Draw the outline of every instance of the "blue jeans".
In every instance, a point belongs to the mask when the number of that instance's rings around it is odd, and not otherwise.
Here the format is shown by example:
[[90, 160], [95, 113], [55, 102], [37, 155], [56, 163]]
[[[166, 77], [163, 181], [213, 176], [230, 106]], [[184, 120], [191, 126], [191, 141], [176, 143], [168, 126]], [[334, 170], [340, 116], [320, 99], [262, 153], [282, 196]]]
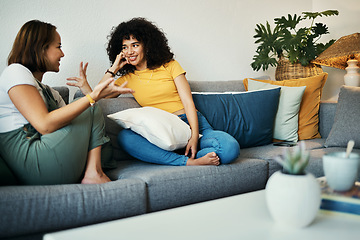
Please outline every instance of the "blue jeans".
[[[145, 138], [129, 129], [123, 129], [118, 135], [118, 143], [127, 153], [136, 158], [143, 161], [157, 164], [183, 166], [186, 164], [189, 157], [178, 153], [162, 149], [151, 143]], [[199, 150], [196, 155], [196, 159], [202, 157], [211, 152], [215, 152], [219, 156], [221, 164], [228, 164], [235, 160], [240, 155], [240, 148], [236, 139], [226, 132], [214, 130], [203, 115], [199, 112], [197, 112], [199, 125], [199, 133], [203, 135], [199, 140], [199, 144], [198, 148]], [[186, 114], [178, 115], [182, 120], [188, 124]]]

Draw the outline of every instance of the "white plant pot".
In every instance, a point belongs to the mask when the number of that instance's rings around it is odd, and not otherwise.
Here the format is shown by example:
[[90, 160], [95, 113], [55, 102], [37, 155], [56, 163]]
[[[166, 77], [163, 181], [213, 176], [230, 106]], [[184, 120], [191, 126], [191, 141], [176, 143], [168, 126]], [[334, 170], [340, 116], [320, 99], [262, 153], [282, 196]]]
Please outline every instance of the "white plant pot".
[[289, 227], [300, 228], [305, 227], [311, 223], [317, 215], [321, 201], [321, 191], [319, 183], [312, 174], [308, 173], [305, 175], [295, 175], [285, 174], [280, 171], [273, 174], [269, 179], [266, 186], [266, 200], [269, 211], [272, 217], [278, 224], [285, 225]]

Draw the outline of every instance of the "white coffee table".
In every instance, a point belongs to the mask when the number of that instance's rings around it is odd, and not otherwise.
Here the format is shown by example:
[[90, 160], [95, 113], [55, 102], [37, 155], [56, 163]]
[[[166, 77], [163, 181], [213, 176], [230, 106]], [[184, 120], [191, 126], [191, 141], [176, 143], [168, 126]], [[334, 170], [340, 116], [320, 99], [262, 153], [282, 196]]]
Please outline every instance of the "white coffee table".
[[192, 205], [119, 220], [64, 231], [48, 234], [44, 236], [44, 240], [61, 240], [80, 239], [87, 240], [110, 239], [143, 240], [147, 239], [166, 240], [212, 240], [267, 239], [305, 240], [316, 239], [342, 239], [351, 240], [360, 239], [360, 217], [351, 217], [326, 214], [320, 211], [312, 224], [306, 228], [300, 229], [293, 229], [278, 225], [272, 220], [267, 209], [265, 199], [265, 193], [263, 190], [254, 192]]

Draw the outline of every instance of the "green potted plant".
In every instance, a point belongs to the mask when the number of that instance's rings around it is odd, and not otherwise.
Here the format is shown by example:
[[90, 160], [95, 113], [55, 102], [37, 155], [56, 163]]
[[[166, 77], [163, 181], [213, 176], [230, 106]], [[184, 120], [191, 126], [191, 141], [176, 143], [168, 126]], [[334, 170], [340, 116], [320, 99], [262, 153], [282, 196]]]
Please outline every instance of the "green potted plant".
[[305, 144], [302, 140], [299, 145], [295, 146], [291, 152], [290, 148], [285, 148], [283, 156], [275, 159], [284, 169], [274, 173], [268, 180], [265, 191], [266, 193], [266, 201], [270, 214], [275, 221], [281, 224], [293, 227], [300, 228], [307, 226], [314, 220], [319, 209], [321, 200], [321, 194], [320, 185], [313, 175], [304, 171], [309, 162], [310, 154], [305, 148]]
[[[277, 67], [284, 60], [292, 64], [297, 64], [301, 66], [306, 66], [322, 52], [335, 42], [335, 40], [331, 40], [325, 44], [318, 42], [322, 35], [329, 33], [328, 28], [324, 23], [315, 23], [316, 18], [324, 16], [331, 16], [340, 14], [337, 10], [328, 10], [321, 12], [303, 12], [300, 16], [288, 14], [288, 17], [274, 18], [275, 27], [272, 29], [269, 23], [263, 24], [257, 24], [255, 30], [257, 34], [253, 36], [256, 40], [255, 43], [259, 45], [254, 56], [251, 65], [255, 71], [259, 71], [260, 69], [267, 70], [269, 66]], [[306, 27], [299, 27], [304, 20], [310, 21], [310, 25]]]

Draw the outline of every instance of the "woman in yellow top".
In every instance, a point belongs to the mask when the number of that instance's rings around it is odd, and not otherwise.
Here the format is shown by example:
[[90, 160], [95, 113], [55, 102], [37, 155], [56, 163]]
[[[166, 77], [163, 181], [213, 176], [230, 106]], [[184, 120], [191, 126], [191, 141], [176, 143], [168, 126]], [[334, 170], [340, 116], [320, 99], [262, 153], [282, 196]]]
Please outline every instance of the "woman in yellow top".
[[[195, 109], [190, 87], [185, 76], [185, 72], [177, 61], [173, 59], [173, 54], [170, 49], [164, 33], [152, 23], [143, 18], [135, 18], [120, 24], [112, 31], [107, 50], [110, 60], [113, 63], [101, 81], [105, 81], [117, 74], [121, 75], [114, 84], [123, 85], [127, 83], [126, 87], [134, 90], [133, 95], [141, 106], [149, 106], [158, 108], [174, 114], [190, 125], [192, 135], [186, 147], [184, 155], [162, 149], [154, 145], [138, 134], [128, 129], [122, 130], [118, 136], [118, 144], [132, 156], [143, 161], [160, 164], [173, 165], [217, 165], [230, 163], [238, 157], [240, 150], [238, 142], [229, 134], [221, 131], [213, 130], [203, 115]], [[202, 136], [199, 140], [199, 132]]]

